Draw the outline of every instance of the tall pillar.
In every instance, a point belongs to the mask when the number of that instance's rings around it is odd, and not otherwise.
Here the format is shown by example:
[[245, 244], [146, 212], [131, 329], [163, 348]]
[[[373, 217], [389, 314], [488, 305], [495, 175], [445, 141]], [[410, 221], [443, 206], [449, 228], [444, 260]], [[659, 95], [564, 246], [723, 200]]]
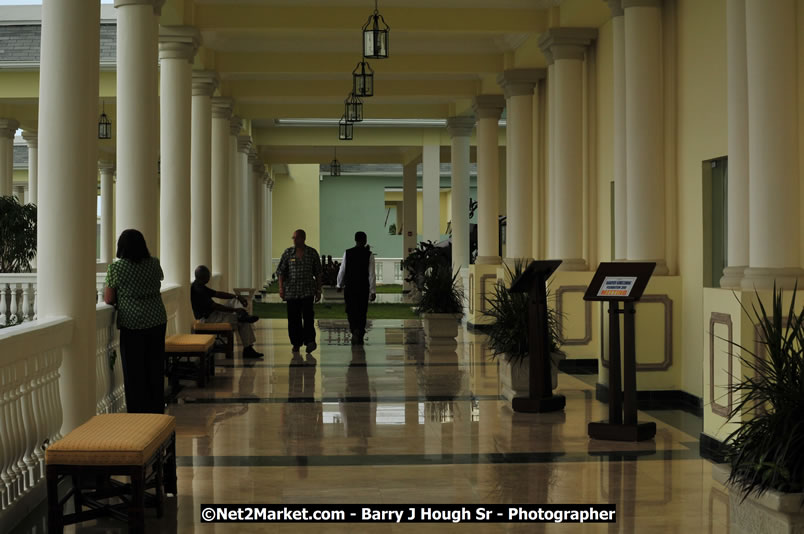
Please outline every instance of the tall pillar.
[[252, 145], [251, 137], [247, 135], [238, 135], [238, 170], [237, 179], [239, 183], [239, 197], [236, 212], [238, 216], [238, 277], [237, 281], [238, 287], [250, 287], [252, 282], [251, 246], [252, 242], [252, 230], [250, 225], [251, 217], [251, 200], [253, 196], [253, 183], [251, 179], [249, 156]]
[[177, 319], [182, 331], [188, 331], [191, 321], [189, 302], [190, 273], [193, 266], [190, 259], [191, 217], [190, 204], [191, 132], [192, 62], [200, 42], [200, 34], [197, 29], [187, 26], [162, 26], [159, 31], [159, 56], [161, 67], [160, 114], [161, 179], [160, 226], [161, 262], [166, 282], [179, 285], [182, 293]]
[[728, 111], [728, 177], [727, 200], [727, 263], [720, 281], [721, 288], [738, 289], [749, 261], [749, 175], [748, 84], [746, 38], [746, 0], [728, 0], [726, 5], [727, 9], [727, 67], [728, 89], [727, 101]]
[[497, 81], [503, 89], [507, 105], [507, 123], [510, 157], [506, 180], [507, 228], [507, 238], [506, 257], [510, 259], [529, 259], [533, 257], [532, 244], [532, 213], [533, 167], [532, 162], [533, 140], [532, 122], [533, 114], [533, 93], [536, 83], [546, 75], [544, 69], [509, 69], [500, 74]]
[[625, 37], [626, 122], [627, 238], [627, 260], [656, 261], [655, 275], [665, 275], [669, 272], [666, 263], [665, 210], [664, 145], [662, 67], [663, 61], [662, 50], [661, 0], [623, 0]]
[[251, 216], [249, 222], [252, 229], [251, 253], [252, 271], [252, 279], [250, 287], [259, 289], [263, 287], [264, 283], [264, 279], [262, 279], [262, 207], [263, 197], [262, 190], [265, 186], [263, 180], [265, 173], [265, 166], [261, 159], [257, 156], [255, 149], [254, 158], [251, 166], [252, 172], [250, 183], [252, 188], [252, 193], [249, 198], [251, 205]]
[[499, 247], [499, 164], [498, 123], [506, 102], [502, 95], [480, 95], [474, 98], [473, 108], [477, 119], [477, 181], [478, 215], [477, 223], [478, 233], [478, 253], [476, 264], [500, 264]]
[[27, 144], [28, 150], [28, 203], [37, 204], [38, 188], [37, 178], [38, 176], [38, 140], [36, 131], [25, 130], [22, 135]]
[[232, 114], [232, 99], [215, 96], [212, 100], [211, 166], [212, 198], [211, 213], [212, 235], [212, 263], [215, 272], [221, 275], [220, 289], [226, 291], [229, 286], [229, 257], [230, 253], [229, 228], [229, 199], [231, 184], [229, 177], [229, 141], [230, 121]]
[[613, 141], [614, 215], [614, 260], [623, 260], [627, 258], [627, 206], [626, 141], [626, 110], [625, 67], [625, 32], [624, 11], [622, 7], [622, 0], [608, 0], [612, 16], [613, 46]]
[[265, 184], [263, 191], [263, 237], [262, 241], [263, 245], [263, 280], [270, 281], [273, 273], [272, 252], [272, 191], [274, 183], [273, 179], [266, 175]]
[[212, 125], [211, 98], [217, 85], [217, 78], [214, 73], [206, 71], [195, 71], [192, 75], [192, 111], [190, 180], [191, 180], [191, 266], [206, 265], [213, 273], [215, 268], [212, 264], [211, 177], [211, 131]]
[[101, 214], [100, 229], [101, 233], [100, 242], [100, 262], [109, 263], [113, 262], [116, 254], [115, 245], [114, 210], [114, 174], [115, 170], [114, 163], [110, 161], [100, 161], [98, 164], [98, 169], [100, 173], [101, 191]]
[[747, 57], [749, 177], [749, 265], [743, 274], [742, 287], [747, 290], [772, 288], [775, 280], [777, 287], [790, 288], [797, 282], [801, 287], [804, 277], [800, 258], [798, 137], [796, 109], [797, 99], [796, 5], [793, 0], [781, 0], [774, 2], [746, 1], [746, 43]]
[[422, 232], [424, 241], [439, 242], [441, 233], [440, 222], [440, 137], [435, 134], [425, 140], [423, 147], [422, 172]]
[[17, 199], [20, 204], [26, 204], [26, 186], [21, 184], [13, 187], [13, 194]]
[[115, 0], [117, 19], [117, 148], [117, 160], [116, 231], [132, 228], [141, 230], [151, 250], [157, 250], [158, 209], [159, 188], [157, 172], [159, 158], [156, 139], [158, 128], [157, 46], [158, 40], [157, 22], [164, 0]]
[[550, 187], [553, 200], [550, 225], [556, 227], [555, 257], [562, 260], [561, 269], [580, 271], [587, 269], [583, 246], [583, 219], [580, 215], [583, 211], [583, 166], [583, 64], [585, 49], [597, 35], [597, 30], [584, 28], [552, 28], [542, 35], [539, 43], [543, 50], [549, 50], [554, 62], [555, 85], [554, 100], [555, 132], [555, 171]]
[[0, 196], [9, 196], [13, 194], [13, 145], [15, 133], [19, 125], [18, 121], [11, 119], [0, 119]]
[[556, 120], [555, 105], [556, 100], [555, 81], [555, 65], [551, 50], [542, 50], [547, 62], [546, 75], [547, 79], [545, 84], [547, 113], [547, 144], [546, 148], [547, 158], [547, 201], [545, 221], [547, 225], [546, 231], [547, 245], [546, 250], [548, 259], [556, 257], [557, 241], [557, 233], [556, 226], [551, 223], [556, 208], [555, 201], [556, 149], [556, 131], [555, 124]]
[[238, 142], [238, 136], [242, 123], [240, 117], [232, 116], [229, 122], [229, 128], [228, 172], [230, 188], [228, 200], [229, 249], [227, 285], [221, 289], [227, 291], [238, 284], [238, 265], [240, 240], [239, 235], [239, 221], [240, 183], [238, 179], [239, 173]]
[[470, 263], [469, 216], [470, 186], [470, 138], [476, 119], [472, 116], [456, 116], [447, 119], [447, 127], [451, 140], [451, 167], [452, 171], [451, 182], [452, 193], [451, 206], [452, 215], [451, 219], [452, 233], [452, 263], [453, 271], [468, 267]]
[[38, 200], [37, 250], [38, 260], [37, 282], [39, 295], [38, 312], [40, 320], [64, 315], [72, 319], [72, 338], [62, 353], [63, 360], [59, 369], [61, 402], [63, 415], [61, 433], [65, 434], [95, 415], [96, 332], [95, 309], [95, 240], [88, 238], [96, 233], [97, 154], [97, 117], [100, 8], [98, 2], [65, 2], [61, 0], [43, 0], [42, 19], [39, 99], [39, 143], [42, 148], [42, 157], [39, 163], [42, 176]]

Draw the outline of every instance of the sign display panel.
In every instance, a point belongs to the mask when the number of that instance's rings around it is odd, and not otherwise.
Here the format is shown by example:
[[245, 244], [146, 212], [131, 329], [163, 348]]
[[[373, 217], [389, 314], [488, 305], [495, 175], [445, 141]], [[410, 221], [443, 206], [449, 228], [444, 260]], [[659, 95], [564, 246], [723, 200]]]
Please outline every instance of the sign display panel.
[[630, 294], [638, 278], [634, 276], [606, 276], [597, 293], [597, 296], [602, 297], [628, 297]]

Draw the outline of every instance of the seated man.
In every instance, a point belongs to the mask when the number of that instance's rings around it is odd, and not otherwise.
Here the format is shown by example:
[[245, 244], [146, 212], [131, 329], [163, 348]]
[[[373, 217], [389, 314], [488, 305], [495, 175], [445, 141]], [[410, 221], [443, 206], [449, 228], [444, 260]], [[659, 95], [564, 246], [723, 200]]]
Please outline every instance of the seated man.
[[243, 359], [250, 359], [262, 358], [263, 354], [259, 353], [253, 348], [256, 338], [251, 324], [257, 321], [258, 317], [248, 314], [244, 308], [238, 308], [223, 305], [213, 301], [213, 297], [221, 299], [239, 300], [242, 305], [247, 305], [246, 299], [229, 293], [217, 291], [206, 286], [211, 276], [208, 266], [200, 265], [195, 270], [195, 279], [191, 286], [191, 304], [195, 318], [206, 323], [229, 323], [238, 333], [241, 342], [244, 348], [243, 353]]

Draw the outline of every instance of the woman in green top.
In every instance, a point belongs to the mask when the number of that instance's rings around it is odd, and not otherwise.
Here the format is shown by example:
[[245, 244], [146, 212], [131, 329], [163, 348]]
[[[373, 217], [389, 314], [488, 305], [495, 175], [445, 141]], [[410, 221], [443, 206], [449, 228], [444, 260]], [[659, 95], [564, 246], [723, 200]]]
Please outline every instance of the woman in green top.
[[164, 354], [167, 317], [160, 291], [163, 273], [158, 259], [150, 256], [144, 237], [138, 230], [129, 229], [122, 232], [118, 240], [116, 257], [120, 258], [108, 267], [104, 297], [105, 302], [117, 308], [117, 325], [120, 330], [120, 350], [123, 367], [126, 402], [128, 413], [164, 413]]

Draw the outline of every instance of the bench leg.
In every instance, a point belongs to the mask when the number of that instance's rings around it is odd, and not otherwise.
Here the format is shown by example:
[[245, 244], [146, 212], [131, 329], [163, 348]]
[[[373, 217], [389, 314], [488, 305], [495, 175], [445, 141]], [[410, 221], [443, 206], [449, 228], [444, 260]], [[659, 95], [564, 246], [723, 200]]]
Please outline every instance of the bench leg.
[[83, 502], [82, 483], [80, 475], [71, 475], [71, 479], [73, 487], [73, 500], [75, 512], [78, 513], [82, 512], [83, 508]]
[[167, 448], [166, 460], [164, 466], [165, 469], [164, 476], [165, 491], [170, 494], [177, 495], [176, 457], [175, 434], [173, 434], [170, 439]]
[[156, 503], [157, 517], [162, 518], [164, 514], [164, 503], [165, 499], [164, 484], [164, 473], [165, 451], [161, 450], [158, 454], [155, 466], [156, 471], [155, 475], [156, 483], [155, 491], [156, 495]]
[[47, 469], [46, 475], [47, 483], [48, 519], [48, 534], [63, 534], [62, 508], [59, 504], [58, 488], [59, 476], [53, 469]]
[[130, 528], [129, 533], [144, 534], [144, 529], [145, 521], [144, 512], [145, 502], [144, 498], [145, 494], [145, 465], [134, 469], [131, 474], [131, 500], [129, 506], [129, 510], [128, 519]]

